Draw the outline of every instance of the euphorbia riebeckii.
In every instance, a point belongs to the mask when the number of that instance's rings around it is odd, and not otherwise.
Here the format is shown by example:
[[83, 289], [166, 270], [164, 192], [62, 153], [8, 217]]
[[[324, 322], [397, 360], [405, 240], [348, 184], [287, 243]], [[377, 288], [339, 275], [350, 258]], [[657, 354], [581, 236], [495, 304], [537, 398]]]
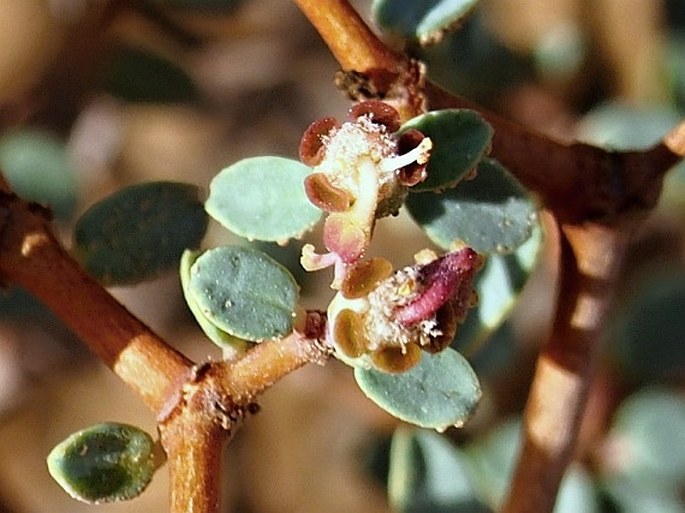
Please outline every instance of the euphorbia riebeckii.
[[390, 263], [381, 257], [358, 262], [349, 268], [338, 293], [329, 306], [327, 340], [340, 359], [354, 366], [373, 367], [386, 372], [404, 372], [418, 363], [424, 351], [433, 353], [445, 349], [453, 339], [458, 325], [465, 318], [467, 311], [478, 301], [473, 286], [474, 277], [484, 260], [472, 249], [467, 247], [438, 257], [428, 251], [417, 255], [417, 263], [394, 272]]
[[306, 270], [315, 270], [336, 263], [338, 270], [335, 283], [336, 289], [343, 277], [341, 269], [360, 260], [369, 246], [376, 219], [397, 213], [407, 196], [407, 188], [425, 179], [425, 170], [432, 145], [431, 141], [416, 130], [410, 130], [399, 135], [395, 134], [400, 126], [398, 113], [391, 106], [379, 101], [368, 101], [357, 104], [350, 111], [350, 120], [341, 124], [331, 117], [313, 123], [304, 134], [300, 147], [300, 159], [314, 169], [305, 182], [305, 190], [310, 201], [328, 213], [324, 227], [324, 243], [330, 254], [318, 256], [310, 245], [303, 253], [302, 263]]

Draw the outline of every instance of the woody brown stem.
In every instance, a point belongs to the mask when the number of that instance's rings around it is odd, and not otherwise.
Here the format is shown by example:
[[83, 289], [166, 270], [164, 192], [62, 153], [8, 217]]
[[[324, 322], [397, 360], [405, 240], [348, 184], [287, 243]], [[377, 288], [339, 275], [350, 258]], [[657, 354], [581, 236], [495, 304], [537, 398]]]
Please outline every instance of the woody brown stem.
[[585, 223], [581, 226], [566, 226], [562, 228], [561, 273], [558, 308], [550, 340], [540, 354], [525, 412], [523, 447], [503, 513], [548, 512], [553, 510], [559, 485], [566, 469], [572, 458], [598, 355], [598, 341], [605, 322], [616, 280], [629, 239], [626, 229]]

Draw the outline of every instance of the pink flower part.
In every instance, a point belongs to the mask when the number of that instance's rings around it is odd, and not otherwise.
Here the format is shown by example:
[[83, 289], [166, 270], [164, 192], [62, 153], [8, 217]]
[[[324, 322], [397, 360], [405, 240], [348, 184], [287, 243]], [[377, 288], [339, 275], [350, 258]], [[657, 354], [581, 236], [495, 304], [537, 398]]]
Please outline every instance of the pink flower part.
[[346, 264], [356, 262], [362, 257], [370, 238], [364, 225], [356, 222], [344, 213], [332, 213], [326, 218], [324, 226], [324, 243], [328, 250], [338, 255], [341, 260]]
[[417, 298], [409, 303], [396, 309], [395, 314], [396, 320], [405, 326], [410, 327], [434, 316], [439, 309], [448, 302], [453, 302], [456, 318], [463, 318], [468, 310], [473, 304], [473, 280], [476, 272], [481, 268], [484, 259], [472, 249], [468, 247], [455, 252], [449, 253], [427, 264], [419, 269], [419, 276], [423, 289]]
[[320, 270], [334, 265], [334, 280], [330, 287], [337, 289], [340, 287], [346, 274], [345, 264], [337, 253], [333, 252], [322, 254], [317, 254], [313, 245], [307, 244], [302, 247], [302, 254], [300, 260], [301, 265], [308, 272]]

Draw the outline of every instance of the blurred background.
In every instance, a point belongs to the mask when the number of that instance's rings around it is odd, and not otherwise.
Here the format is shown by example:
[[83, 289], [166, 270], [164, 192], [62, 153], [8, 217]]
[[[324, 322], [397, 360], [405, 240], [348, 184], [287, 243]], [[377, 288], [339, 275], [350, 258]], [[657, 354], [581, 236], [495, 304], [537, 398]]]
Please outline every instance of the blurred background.
[[[2, 0], [0, 10], [0, 166], [18, 193], [52, 205], [66, 246], [70, 246], [73, 223], [91, 204], [124, 185], [154, 180], [191, 181], [204, 189], [219, 170], [244, 157], [273, 154], [296, 158], [300, 136], [311, 121], [328, 115], [342, 118], [350, 102], [332, 85], [337, 64], [293, 2], [261, 0]], [[248, 421], [226, 452], [225, 511], [248, 513], [448, 512], [490, 511], [500, 502], [516, 449], [518, 419], [524, 405], [537, 351], [549, 330], [556, 285], [554, 236], [548, 233], [547, 243], [510, 319], [468, 356], [482, 381], [484, 397], [474, 420], [464, 429], [438, 434], [408, 430], [363, 397], [348, 368], [336, 361], [324, 367], [310, 366], [286, 378], [263, 397], [261, 413]], [[647, 148], [685, 116], [685, 0], [484, 0], [463, 29], [426, 49], [410, 42], [393, 42], [429, 64], [429, 76], [439, 84], [507, 117], [562, 140], [581, 139], [614, 148]], [[636, 238], [609, 326], [573, 472], [558, 512], [685, 512], [685, 401], [682, 392], [685, 363], [685, 280], [684, 267], [685, 171], [682, 165], [669, 173], [660, 204]], [[52, 447], [75, 430], [106, 420], [136, 424], [154, 434], [154, 418], [133, 394], [88, 353], [60, 322], [22, 291], [5, 289], [0, 297], [0, 512], [21, 513], [107, 511], [146, 512], [167, 510], [168, 479], [163, 468], [143, 496], [121, 505], [87, 506], [70, 499], [48, 475], [44, 459]], [[177, 276], [172, 274], [140, 286], [112, 288], [112, 293], [161, 335], [193, 359], [220, 358], [220, 352], [206, 341], [184, 304]], [[379, 223], [373, 250], [400, 265], [410, 263], [413, 253], [430, 243], [406, 215]], [[264, 247], [292, 269], [302, 287], [305, 306], [324, 308], [330, 295], [327, 284], [297, 270], [298, 245]], [[411, 502], [417, 497], [432, 496], [425, 476], [432, 476], [461, 494], [442, 504]], [[213, 223], [205, 241], [208, 247], [237, 241]], [[353, 2], [367, 20], [372, 18], [370, 0]], [[389, 478], [392, 509], [386, 492]]]

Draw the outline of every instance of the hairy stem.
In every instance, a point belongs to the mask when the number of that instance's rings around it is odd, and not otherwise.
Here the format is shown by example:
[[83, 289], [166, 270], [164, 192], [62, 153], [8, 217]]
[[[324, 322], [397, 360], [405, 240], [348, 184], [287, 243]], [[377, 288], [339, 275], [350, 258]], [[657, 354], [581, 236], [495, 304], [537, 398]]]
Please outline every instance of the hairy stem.
[[3, 191], [0, 196], [0, 276], [5, 283], [23, 287], [48, 307], [87, 344], [92, 351], [141, 397], [148, 407], [157, 413], [163, 410], [165, 403], [176, 395], [176, 391], [189, 373], [192, 363], [170, 347], [119, 303], [99, 284], [87, 275], [78, 264], [70, 257], [51, 233], [46, 211], [38, 206], [21, 200], [11, 193]]
[[524, 417], [524, 442], [504, 513], [548, 512], [553, 510], [560, 482], [568, 465], [572, 458], [598, 353], [598, 340], [605, 321], [616, 279], [629, 238], [626, 230], [595, 224], [562, 227], [561, 276], [558, 308], [550, 340], [539, 356], [536, 370]]
[[204, 411], [191, 411], [180, 414], [172, 421], [161, 427], [162, 442], [168, 455], [171, 480], [171, 513], [216, 513], [220, 512], [221, 482], [222, 478], [221, 463], [224, 443], [230, 436], [230, 431], [226, 430]]

